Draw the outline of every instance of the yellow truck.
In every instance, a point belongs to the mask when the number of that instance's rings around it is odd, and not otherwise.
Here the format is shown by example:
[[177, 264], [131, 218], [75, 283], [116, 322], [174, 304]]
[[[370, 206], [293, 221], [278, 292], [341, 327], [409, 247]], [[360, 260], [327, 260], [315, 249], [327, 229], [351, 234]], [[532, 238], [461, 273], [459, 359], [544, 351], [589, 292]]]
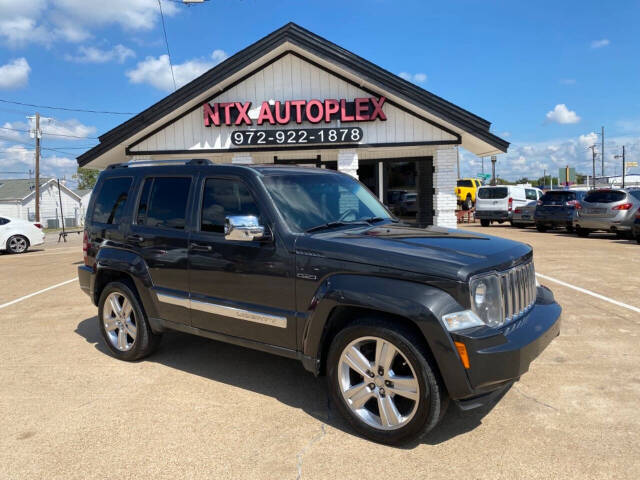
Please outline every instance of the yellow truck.
[[455, 193], [457, 198], [457, 203], [462, 206], [462, 210], [470, 210], [475, 205], [476, 199], [476, 194], [478, 189], [482, 184], [480, 180], [472, 178], [457, 179], [457, 185], [455, 189]]

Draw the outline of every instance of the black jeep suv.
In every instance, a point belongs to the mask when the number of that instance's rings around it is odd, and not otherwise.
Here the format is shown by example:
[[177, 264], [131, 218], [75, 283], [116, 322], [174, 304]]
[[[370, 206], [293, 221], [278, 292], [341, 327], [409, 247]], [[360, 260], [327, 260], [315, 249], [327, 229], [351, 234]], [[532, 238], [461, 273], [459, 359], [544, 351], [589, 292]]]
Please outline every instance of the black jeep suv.
[[84, 245], [84, 265], [79, 267], [80, 286], [99, 308], [98, 326], [111, 353], [122, 360], [134, 361], [151, 353], [165, 330], [182, 331], [298, 359], [315, 375], [327, 374], [331, 399], [355, 430], [373, 440], [390, 444], [410, 440], [432, 429], [442, 417], [450, 399], [466, 410], [483, 404], [524, 374], [532, 360], [558, 335], [561, 310], [549, 290], [536, 284], [531, 248], [524, 244], [491, 236], [433, 227], [422, 230], [399, 223], [368, 189], [349, 176], [330, 170], [299, 167], [215, 165], [199, 159], [175, 164], [146, 166], [130, 164], [113, 165], [100, 174], [88, 209]]

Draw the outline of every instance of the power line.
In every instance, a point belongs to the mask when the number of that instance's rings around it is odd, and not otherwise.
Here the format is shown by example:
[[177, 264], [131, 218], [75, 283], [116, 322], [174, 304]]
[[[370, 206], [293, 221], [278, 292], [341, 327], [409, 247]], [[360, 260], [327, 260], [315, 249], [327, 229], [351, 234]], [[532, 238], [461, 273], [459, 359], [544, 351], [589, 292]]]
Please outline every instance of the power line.
[[21, 102], [5, 100], [6, 99], [0, 99], [0, 102], [10, 104], [25, 106], [43, 109], [59, 110], [66, 111], [88, 113], [102, 114], [123, 115], [134, 115], [137, 113], [131, 112], [126, 112], [104, 111], [87, 109], [83, 109], [62, 107], [39, 105]]
[[[66, 134], [59, 134], [47, 132], [42, 132], [42, 134], [52, 136], [72, 138], [89, 139], [99, 139], [96, 137], [81, 136]], [[20, 132], [27, 133], [31, 133], [31, 131], [29, 130], [18, 129], [6, 127], [0, 127], [0, 129], [1, 129]]]
[[158, 3], [160, 11], [162, 23], [164, 38], [166, 46], [169, 61], [170, 65], [171, 73], [175, 91], [177, 88], [174, 73], [171, 57], [166, 29], [164, 16], [161, 3], [161, 0], [158, 0]]

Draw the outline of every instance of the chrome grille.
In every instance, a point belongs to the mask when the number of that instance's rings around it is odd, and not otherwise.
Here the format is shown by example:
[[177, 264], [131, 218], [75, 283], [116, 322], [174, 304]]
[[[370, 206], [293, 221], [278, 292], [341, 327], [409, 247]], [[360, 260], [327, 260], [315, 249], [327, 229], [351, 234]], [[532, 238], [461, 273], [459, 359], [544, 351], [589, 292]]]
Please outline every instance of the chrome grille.
[[536, 292], [535, 269], [532, 261], [522, 264], [500, 273], [503, 304], [505, 315], [505, 321], [510, 321], [520, 317], [528, 312], [535, 302]]

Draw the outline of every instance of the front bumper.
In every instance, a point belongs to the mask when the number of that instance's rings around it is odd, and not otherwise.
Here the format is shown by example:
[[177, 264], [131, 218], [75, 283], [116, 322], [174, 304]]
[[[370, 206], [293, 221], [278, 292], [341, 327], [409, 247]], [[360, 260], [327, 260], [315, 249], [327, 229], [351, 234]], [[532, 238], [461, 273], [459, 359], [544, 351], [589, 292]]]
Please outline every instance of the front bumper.
[[470, 368], [466, 372], [473, 393], [460, 398], [453, 398], [462, 404], [479, 406], [482, 402], [476, 401], [483, 397], [492, 398], [488, 393], [504, 389], [527, 372], [531, 363], [549, 344], [559, 334], [561, 321], [561, 307], [556, 303], [550, 290], [539, 286], [536, 303], [527, 315], [503, 327], [497, 331], [490, 329], [478, 329], [468, 334], [452, 334], [453, 339], [464, 343], [468, 352]]
[[476, 210], [475, 217], [479, 219], [500, 220], [510, 220], [511, 216], [510, 212], [504, 211], [482, 210]]

